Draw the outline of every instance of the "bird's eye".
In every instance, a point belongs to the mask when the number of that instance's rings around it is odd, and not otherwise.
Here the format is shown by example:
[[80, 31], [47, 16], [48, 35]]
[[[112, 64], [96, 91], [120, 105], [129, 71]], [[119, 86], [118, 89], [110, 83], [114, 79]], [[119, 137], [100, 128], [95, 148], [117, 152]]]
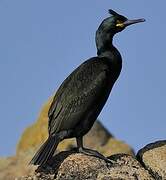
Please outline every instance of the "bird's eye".
[[116, 23], [116, 27], [118, 27], [123, 28], [124, 26], [124, 25], [123, 21], [119, 20], [117, 20]]

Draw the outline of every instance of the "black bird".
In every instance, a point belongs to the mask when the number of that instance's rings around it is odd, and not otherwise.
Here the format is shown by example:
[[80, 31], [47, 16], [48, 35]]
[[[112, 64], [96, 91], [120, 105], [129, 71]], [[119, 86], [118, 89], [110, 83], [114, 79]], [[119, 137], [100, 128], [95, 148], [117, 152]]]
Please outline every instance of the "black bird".
[[121, 71], [122, 65], [122, 59], [120, 54], [118, 50], [114, 47], [112, 43], [114, 35], [119, 32], [123, 30], [129, 25], [145, 21], [144, 19], [129, 20], [125, 17], [119, 14], [112, 10], [108, 10], [111, 16], [103, 20], [96, 32], [96, 36], [97, 56], [91, 58], [87, 60], [83, 63], [70, 74], [64, 81], [61, 85], [56, 93], [48, 113], [49, 120], [48, 125], [49, 137], [37, 152], [33, 158], [30, 162], [30, 164], [38, 165], [42, 165], [46, 163], [53, 155], [60, 141], [67, 138], [71, 138], [75, 137], [77, 142], [78, 151], [87, 155], [95, 156], [105, 160], [110, 161], [105, 157], [96, 151], [89, 149], [83, 148], [83, 136], [90, 130], [102, 109], [106, 102], [108, 98], [112, 88], [119, 75]]

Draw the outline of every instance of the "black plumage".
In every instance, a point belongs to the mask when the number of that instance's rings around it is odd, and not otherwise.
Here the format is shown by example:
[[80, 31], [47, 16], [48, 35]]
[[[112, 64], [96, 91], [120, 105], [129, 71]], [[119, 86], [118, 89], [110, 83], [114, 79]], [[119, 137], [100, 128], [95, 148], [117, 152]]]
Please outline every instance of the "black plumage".
[[118, 50], [113, 46], [112, 41], [114, 34], [123, 30], [127, 26], [131, 24], [144, 21], [143, 19], [135, 20], [129, 20], [125, 17], [117, 13], [112, 10], [108, 10], [112, 16], [105, 19], [101, 24], [96, 32], [96, 40], [97, 52], [98, 56], [89, 59], [82, 64], [71, 73], [64, 81], [61, 85], [56, 93], [48, 113], [49, 120], [48, 125], [49, 136], [45, 143], [41, 147], [37, 152], [33, 158], [30, 163], [37, 165], [41, 165], [45, 163], [52, 157], [55, 150], [60, 141], [67, 138], [71, 138], [75, 137], [77, 141], [78, 151], [84, 153], [88, 155], [96, 156], [103, 159], [109, 160], [96, 151], [83, 148], [83, 136], [90, 130], [102, 109], [104, 105], [108, 98], [112, 88], [120, 73], [122, 66], [122, 59], [120, 54]]

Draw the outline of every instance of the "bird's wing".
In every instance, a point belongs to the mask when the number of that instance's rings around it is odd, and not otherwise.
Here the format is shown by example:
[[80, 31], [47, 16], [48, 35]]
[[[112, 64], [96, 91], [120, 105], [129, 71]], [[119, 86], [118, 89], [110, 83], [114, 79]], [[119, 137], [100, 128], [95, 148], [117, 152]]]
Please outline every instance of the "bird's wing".
[[49, 119], [49, 133], [54, 133], [64, 129], [67, 128], [67, 129], [74, 128], [75, 126], [78, 122], [80, 117], [85, 113], [87, 109], [91, 108], [92, 105], [94, 105], [96, 100], [97, 96], [101, 96], [101, 95], [106, 84], [106, 75], [107, 67], [106, 65], [101, 63], [101, 61], [96, 58], [92, 58], [81, 65], [74, 71], [68, 76], [68, 77], [62, 84], [55, 95], [55, 96], [48, 113]]

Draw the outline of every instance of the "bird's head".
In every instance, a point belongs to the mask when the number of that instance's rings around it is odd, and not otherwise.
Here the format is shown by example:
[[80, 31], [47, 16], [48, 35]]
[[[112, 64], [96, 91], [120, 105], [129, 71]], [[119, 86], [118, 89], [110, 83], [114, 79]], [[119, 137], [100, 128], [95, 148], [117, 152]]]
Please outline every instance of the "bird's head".
[[115, 34], [122, 31], [123, 30], [128, 26], [134, 24], [138, 23], [143, 22], [146, 20], [144, 19], [136, 19], [130, 20], [124, 16], [119, 14], [111, 9], [109, 9], [109, 13], [111, 16], [103, 20], [98, 29], [96, 32], [96, 41], [97, 49], [100, 50], [104, 48], [104, 49], [110, 45], [110, 40], [112, 44], [112, 39]]
[[111, 16], [103, 20], [103, 21], [99, 27], [100, 30], [100, 28], [104, 31], [111, 31], [115, 33], [119, 32], [125, 29], [127, 26], [138, 23], [143, 22], [146, 20], [144, 19], [138, 19], [130, 20], [124, 16], [119, 14], [111, 9], [109, 9], [109, 13]]

